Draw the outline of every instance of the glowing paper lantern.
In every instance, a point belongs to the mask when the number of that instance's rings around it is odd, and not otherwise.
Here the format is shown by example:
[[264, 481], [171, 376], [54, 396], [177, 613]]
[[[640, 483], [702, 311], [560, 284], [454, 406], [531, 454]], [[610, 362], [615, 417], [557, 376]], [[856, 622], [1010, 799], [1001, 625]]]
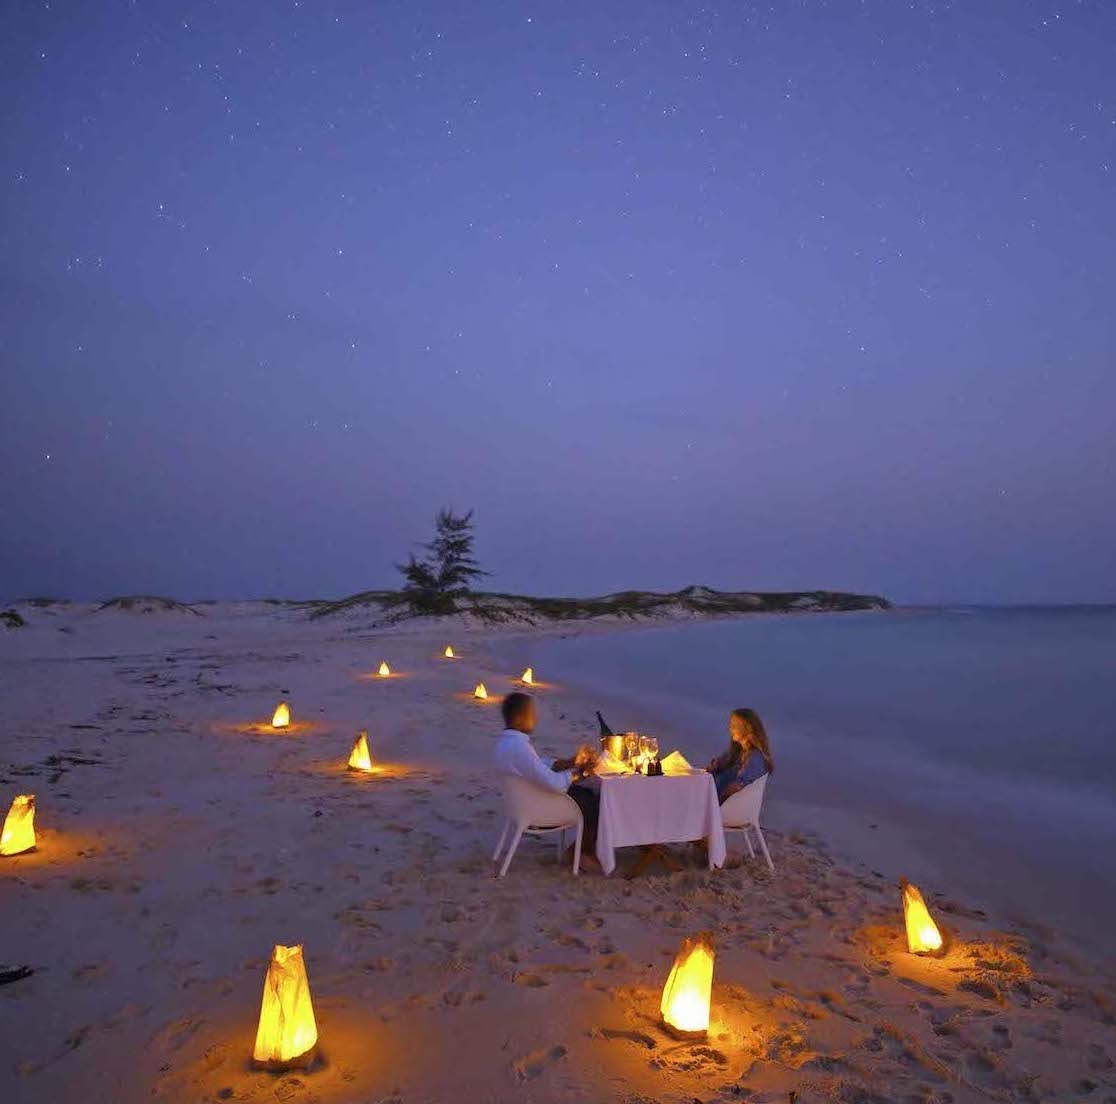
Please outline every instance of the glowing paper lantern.
[[900, 883], [903, 896], [903, 909], [909, 952], [916, 954], [932, 953], [941, 949], [943, 942], [939, 929], [930, 915], [920, 891], [917, 887], [902, 879]]
[[378, 669], [377, 673], [379, 677], [390, 677], [391, 671], [386, 661], [382, 661]]
[[712, 932], [702, 932], [693, 937], [685, 939], [681, 945], [663, 991], [661, 1006], [662, 1021], [674, 1031], [686, 1035], [703, 1035], [708, 1031], [711, 991], [715, 953]]
[[488, 692], [483, 682], [477, 684], [473, 694], [475, 699], [483, 700], [487, 700], [488, 696]]
[[347, 767], [353, 770], [371, 772], [372, 766], [367, 739], [367, 732], [363, 729], [358, 734], [353, 744]]
[[275, 945], [265, 979], [259, 1023], [253, 1054], [254, 1063], [278, 1070], [293, 1065], [308, 1065], [313, 1058], [318, 1036], [301, 945], [291, 946]]
[[9, 856], [19, 854], [34, 849], [36, 845], [34, 829], [35, 795], [26, 793], [15, 797], [5, 819], [0, 837], [0, 856]]
[[455, 658], [455, 654], [452, 645], [447, 645], [445, 649], [443, 654], [445, 658], [451, 659]]
[[528, 667], [524, 671], [521, 677], [521, 682], [528, 685], [534, 685], [534, 676], [532, 667]]
[[290, 712], [288, 704], [282, 700], [277, 706], [274, 712], [272, 720], [272, 727], [277, 728], [287, 727], [290, 722]]

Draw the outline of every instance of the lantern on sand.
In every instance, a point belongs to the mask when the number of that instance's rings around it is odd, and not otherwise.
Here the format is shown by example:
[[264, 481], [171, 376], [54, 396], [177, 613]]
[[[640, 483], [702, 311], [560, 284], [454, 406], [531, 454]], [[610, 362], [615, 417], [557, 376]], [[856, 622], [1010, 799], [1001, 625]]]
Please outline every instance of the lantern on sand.
[[900, 885], [902, 891], [904, 916], [909, 952], [916, 954], [932, 953], [941, 949], [943, 942], [939, 929], [930, 915], [921, 893], [917, 887], [902, 878]]
[[15, 797], [5, 819], [0, 836], [0, 855], [6, 856], [16, 855], [34, 849], [36, 845], [34, 829], [35, 795], [31, 794], [23, 794]]
[[473, 694], [474, 698], [480, 700], [487, 700], [488, 696], [487, 690], [483, 682], [477, 684]]
[[391, 670], [386, 661], [382, 661], [378, 669], [377, 673], [379, 677], [389, 677], [391, 674]]
[[528, 667], [523, 672], [521, 676], [521, 682], [527, 685], [534, 685], [534, 676], [532, 667]]
[[281, 701], [277, 705], [272, 718], [272, 728], [278, 728], [288, 727], [290, 721], [290, 710], [287, 702]]
[[702, 932], [682, 942], [662, 994], [661, 1011], [664, 1024], [677, 1034], [684, 1036], [702, 1036], [708, 1033], [710, 1002], [715, 950], [712, 933]]
[[361, 729], [354, 741], [348, 763], [348, 769], [366, 772], [371, 772], [372, 766], [367, 739], [367, 731]]
[[253, 1054], [254, 1064], [272, 1069], [282, 1069], [296, 1065], [308, 1065], [313, 1061], [318, 1035], [301, 945], [291, 946], [275, 945], [265, 978], [259, 1022]]
[[452, 645], [447, 645], [444, 650], [443, 654], [445, 658], [451, 659], [455, 658], [455, 654]]

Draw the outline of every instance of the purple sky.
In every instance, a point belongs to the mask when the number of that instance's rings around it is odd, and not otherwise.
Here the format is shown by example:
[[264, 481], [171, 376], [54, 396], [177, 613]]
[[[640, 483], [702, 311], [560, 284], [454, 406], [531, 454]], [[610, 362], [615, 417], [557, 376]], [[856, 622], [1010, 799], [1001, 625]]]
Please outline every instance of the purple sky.
[[1100, 1], [689, 3], [239, 2], [11, 4], [0, 35], [0, 245], [0, 595], [328, 596], [396, 583], [392, 563], [427, 534], [437, 507], [476, 508], [479, 554], [497, 589], [556, 594], [705, 583], [728, 588], [848, 588], [884, 593], [899, 601], [1116, 601], [1116, 5]]

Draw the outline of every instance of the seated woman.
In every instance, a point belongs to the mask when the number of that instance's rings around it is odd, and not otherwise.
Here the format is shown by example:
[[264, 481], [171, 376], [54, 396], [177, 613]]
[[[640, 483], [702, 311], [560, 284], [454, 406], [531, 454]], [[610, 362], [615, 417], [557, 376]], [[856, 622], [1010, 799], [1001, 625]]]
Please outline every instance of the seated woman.
[[750, 783], [765, 775], [773, 773], [774, 765], [765, 728], [758, 714], [753, 709], [739, 708], [730, 713], [729, 726], [731, 741], [728, 750], [712, 760], [706, 769], [714, 776], [719, 803], [723, 804], [728, 798]]

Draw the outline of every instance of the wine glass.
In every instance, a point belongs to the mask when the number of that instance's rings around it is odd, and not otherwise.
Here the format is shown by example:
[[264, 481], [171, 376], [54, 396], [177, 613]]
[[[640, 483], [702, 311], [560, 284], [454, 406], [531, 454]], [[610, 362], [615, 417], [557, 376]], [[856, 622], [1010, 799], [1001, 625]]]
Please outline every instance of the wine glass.
[[629, 761], [634, 759], [639, 749], [640, 742], [639, 735], [634, 732], [629, 732], [624, 734], [625, 758]]

